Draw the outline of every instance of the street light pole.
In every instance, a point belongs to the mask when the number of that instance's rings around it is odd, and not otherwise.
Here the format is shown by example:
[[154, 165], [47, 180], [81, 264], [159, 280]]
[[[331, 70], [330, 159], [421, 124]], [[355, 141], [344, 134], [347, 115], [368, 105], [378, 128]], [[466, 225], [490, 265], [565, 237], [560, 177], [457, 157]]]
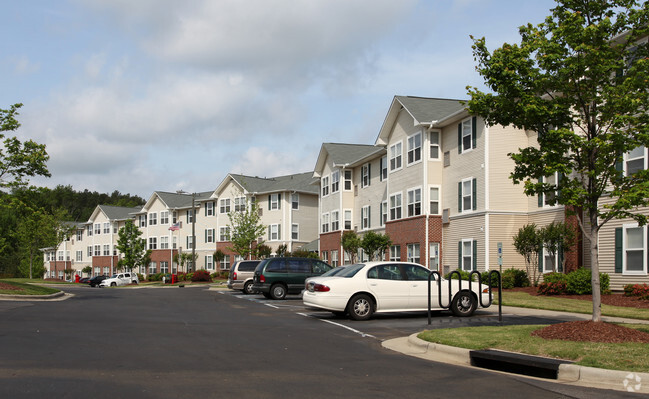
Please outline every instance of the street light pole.
[[196, 245], [195, 234], [195, 223], [196, 219], [195, 202], [195, 194], [197, 193], [192, 193], [192, 268], [195, 268], [195, 263], [196, 259], [195, 250]]

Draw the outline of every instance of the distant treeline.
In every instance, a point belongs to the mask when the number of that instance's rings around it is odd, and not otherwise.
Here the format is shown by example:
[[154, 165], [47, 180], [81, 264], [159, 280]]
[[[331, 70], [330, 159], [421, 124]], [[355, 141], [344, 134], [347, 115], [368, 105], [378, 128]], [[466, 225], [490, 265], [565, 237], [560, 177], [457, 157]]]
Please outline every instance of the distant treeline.
[[97, 205], [107, 205], [129, 207], [144, 205], [146, 201], [142, 198], [138, 196], [129, 194], [123, 194], [116, 190], [109, 194], [104, 193], [92, 192], [87, 189], [82, 192], [76, 191], [70, 186], [58, 185], [55, 189], [43, 188], [43, 187], [14, 190], [12, 194], [19, 198], [25, 203], [30, 204], [34, 207], [43, 209], [49, 213], [54, 213], [55, 210], [60, 209], [67, 211], [68, 221], [81, 222], [86, 222], [89, 218]]

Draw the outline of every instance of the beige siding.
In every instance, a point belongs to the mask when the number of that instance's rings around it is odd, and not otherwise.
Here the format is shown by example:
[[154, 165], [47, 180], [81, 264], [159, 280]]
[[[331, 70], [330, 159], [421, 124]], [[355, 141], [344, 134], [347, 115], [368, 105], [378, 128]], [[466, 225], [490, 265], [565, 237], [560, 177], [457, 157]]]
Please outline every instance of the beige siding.
[[484, 214], [480, 214], [472, 216], [456, 218], [443, 227], [443, 239], [442, 270], [445, 272], [458, 269], [458, 242], [462, 240], [478, 240], [477, 267], [479, 271], [485, 271], [485, 231], [484, 233], [485, 219]]
[[498, 255], [497, 250], [499, 241], [502, 245], [502, 270], [513, 268], [525, 270], [525, 261], [522, 255], [518, 254], [513, 244], [513, 237], [519, 232], [517, 231], [528, 223], [528, 219], [527, 215], [521, 214], [490, 214], [490, 269], [498, 270]]
[[489, 127], [489, 191], [490, 201], [489, 208], [493, 210], [519, 212], [525, 212], [528, 210], [529, 202], [523, 191], [523, 184], [514, 184], [510, 176], [514, 169], [514, 162], [507, 154], [517, 152], [519, 148], [524, 148], [528, 146], [529, 138], [525, 131], [510, 127], [503, 127], [498, 125]]

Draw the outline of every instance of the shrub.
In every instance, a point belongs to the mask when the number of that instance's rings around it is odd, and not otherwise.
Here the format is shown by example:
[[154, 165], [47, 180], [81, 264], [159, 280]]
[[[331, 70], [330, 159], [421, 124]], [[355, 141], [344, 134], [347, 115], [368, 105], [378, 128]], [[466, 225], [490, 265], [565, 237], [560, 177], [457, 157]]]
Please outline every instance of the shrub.
[[211, 282], [211, 277], [209, 272], [205, 270], [197, 270], [192, 274], [191, 281], [194, 282]]
[[538, 294], [543, 295], [559, 295], [567, 293], [567, 283], [559, 281], [553, 282], [544, 282], [538, 285]]
[[[459, 272], [461, 279], [467, 281], [469, 280], [470, 272], [469, 272], [462, 270], [458, 269], [445, 275], [444, 278], [449, 279], [458, 279], [458, 274], [455, 272]], [[477, 276], [474, 275], [473, 280], [473, 281], [477, 281]]]
[[137, 273], [138, 279], [140, 281], [145, 281], [145, 279], [143, 275], [139, 273]]
[[551, 273], [547, 273], [543, 275], [543, 281], [547, 283], [556, 283], [560, 282], [566, 284], [567, 284], [568, 280], [568, 279], [567, 275], [562, 273], [553, 272]]
[[645, 283], [641, 285], [637, 284], [631, 285], [633, 284], [625, 285], [624, 288], [625, 296], [631, 296], [638, 297], [642, 299], [649, 299], [649, 286]]
[[488, 285], [491, 287], [498, 287], [498, 276], [496, 273], [492, 273], [491, 276], [491, 281], [489, 277], [490, 272], [486, 271], [481, 274], [481, 280], [482, 284]]
[[502, 272], [502, 289], [509, 289], [517, 287], [527, 287], [531, 284], [526, 271], [513, 268], [509, 268]]
[[[580, 295], [592, 294], [591, 277], [591, 269], [581, 268], [575, 271], [570, 273], [567, 275], [568, 281], [568, 293]], [[605, 294], [610, 292], [610, 278], [608, 274], [604, 273], [599, 273], [600, 281], [600, 292]]]

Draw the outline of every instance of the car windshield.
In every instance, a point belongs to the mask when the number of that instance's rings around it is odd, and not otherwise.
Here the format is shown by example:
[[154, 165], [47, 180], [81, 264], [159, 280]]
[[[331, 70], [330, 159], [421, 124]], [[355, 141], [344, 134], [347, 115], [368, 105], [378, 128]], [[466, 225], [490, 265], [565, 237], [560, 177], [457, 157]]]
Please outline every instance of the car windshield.
[[117, 274], [115, 274], [110, 277], [112, 278], [117, 278]]
[[345, 267], [340, 273], [336, 274], [337, 277], [341, 277], [350, 278], [352, 277], [360, 270], [366, 265], [363, 264], [356, 264]]
[[346, 266], [339, 266], [341, 267], [337, 267], [333, 268], [321, 275], [321, 277], [325, 277], [337, 275], [346, 269]]

